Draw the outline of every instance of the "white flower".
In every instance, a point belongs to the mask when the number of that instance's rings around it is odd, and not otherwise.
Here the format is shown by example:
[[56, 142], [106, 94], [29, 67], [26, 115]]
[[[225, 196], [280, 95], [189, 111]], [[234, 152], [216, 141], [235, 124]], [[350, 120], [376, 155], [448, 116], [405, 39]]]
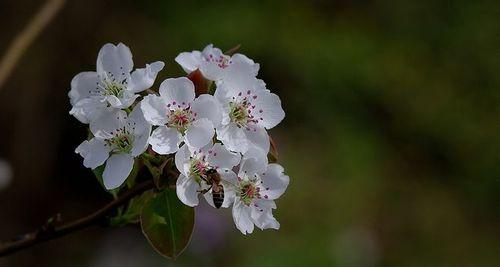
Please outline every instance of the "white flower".
[[244, 234], [253, 233], [254, 225], [261, 229], [279, 229], [280, 224], [273, 216], [272, 211], [276, 206], [274, 200], [280, 197], [285, 191], [289, 183], [289, 177], [283, 173], [284, 170], [282, 166], [277, 164], [267, 164], [266, 154], [259, 149], [251, 149], [244, 156], [241, 162], [240, 169], [237, 178], [230, 176], [226, 177], [228, 183], [234, 185], [225, 191], [233, 190], [234, 198], [234, 202], [232, 211], [233, 219], [237, 228]]
[[281, 102], [278, 96], [266, 89], [263, 81], [254, 77], [248, 62], [236, 54], [233, 58], [233, 66], [228, 70], [227, 77], [217, 83], [217, 87], [215, 96], [221, 104], [223, 110], [222, 121], [219, 127], [216, 128], [218, 140], [222, 141], [230, 150], [244, 153], [253, 146], [256, 146], [267, 152], [269, 151], [269, 138], [266, 129], [271, 129], [284, 119], [285, 114], [281, 106]]
[[103, 174], [103, 183], [107, 190], [118, 188], [124, 182], [132, 170], [134, 162], [134, 157], [138, 156], [144, 152], [148, 145], [148, 140], [151, 130], [151, 125], [145, 121], [141, 110], [137, 105], [132, 112], [128, 116], [124, 110], [118, 110], [104, 111], [94, 120], [90, 123], [90, 130], [94, 136], [91, 140], [85, 141], [76, 148], [75, 152], [80, 154], [84, 159], [84, 166], [93, 169], [107, 162]]
[[154, 130], [149, 141], [154, 151], [160, 154], [170, 154], [176, 152], [183, 141], [191, 147], [199, 148], [208, 144], [212, 139], [215, 132], [214, 128], [219, 125], [221, 118], [220, 106], [213, 96], [206, 94], [201, 95], [195, 99], [194, 85], [187, 77], [176, 78], [168, 79], [162, 82], [159, 90], [160, 96], [152, 95], [148, 95], [142, 100], [141, 105], [145, 118], [150, 123], [159, 127]]
[[[211, 186], [205, 182], [206, 172], [210, 169], [214, 169], [218, 172], [222, 179], [222, 185], [225, 189], [228, 185], [225, 183], [225, 179], [232, 179], [236, 175], [231, 169], [239, 163], [241, 158], [240, 154], [228, 151], [222, 144], [218, 143], [212, 145], [211, 143], [200, 149], [191, 149], [186, 145], [181, 147], [175, 156], [175, 164], [180, 173], [176, 183], [176, 191], [179, 198], [183, 203], [189, 206], [195, 206], [199, 204], [198, 195], [202, 189], [207, 189]], [[234, 197], [231, 190], [225, 192], [222, 207], [229, 207]], [[210, 205], [214, 206], [211, 189], [204, 194], [205, 198]]]
[[[184, 70], [188, 74], [198, 69], [199, 69], [203, 76], [209, 80], [216, 81], [226, 76], [226, 70], [231, 68], [232, 63], [232, 56], [224, 55], [220, 49], [215, 47], [211, 44], [208, 44], [202, 51], [182, 52], [174, 59]], [[235, 54], [239, 57], [244, 58], [255, 77], [259, 69], [259, 64], [252, 61], [252, 60], [241, 54]]]
[[96, 72], [82, 72], [76, 75], [71, 82], [71, 88], [69, 95], [72, 106], [70, 113], [83, 123], [88, 123], [107, 107], [122, 109], [127, 108], [132, 105], [140, 92], [151, 87], [156, 79], [157, 73], [163, 69], [165, 63], [158, 61], [150, 64], [146, 64], [145, 68], [137, 69], [131, 73], [133, 66], [132, 55], [129, 48], [120, 42], [117, 46], [109, 43], [103, 46], [98, 54]]

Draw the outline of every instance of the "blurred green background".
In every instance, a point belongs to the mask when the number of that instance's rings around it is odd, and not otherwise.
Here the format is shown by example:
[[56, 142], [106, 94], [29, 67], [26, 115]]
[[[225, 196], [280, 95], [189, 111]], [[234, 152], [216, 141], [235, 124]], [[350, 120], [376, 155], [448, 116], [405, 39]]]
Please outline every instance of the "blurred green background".
[[[278, 202], [276, 216], [281, 223], [280, 231], [266, 230], [245, 237], [236, 230], [229, 212], [198, 207], [195, 234], [186, 252], [176, 261], [165, 260], [151, 249], [137, 227], [114, 229], [94, 227], [0, 260], [0, 266], [250, 266], [328, 266], [351, 267], [392, 266], [500, 266], [500, 26], [498, 1], [220, 1], [90, 1], [67, 1], [61, 11], [28, 49], [0, 93], [0, 156], [12, 165], [14, 175], [10, 184], [0, 192], [0, 241], [33, 229], [59, 211], [68, 220], [87, 214], [109, 200], [73, 149], [86, 137], [85, 127], [68, 115], [70, 107], [67, 95], [72, 77], [79, 72], [94, 69], [98, 50], [106, 42], [123, 42], [131, 48], [136, 66], [162, 59], [167, 65], [157, 81], [186, 74], [173, 60], [181, 51], [201, 50], [209, 42], [225, 50], [242, 43], [240, 51], [261, 64], [260, 76], [281, 99], [288, 117], [270, 132], [278, 144], [280, 159], [291, 179], [289, 190]], [[0, 0], [0, 55], [44, 1]]]

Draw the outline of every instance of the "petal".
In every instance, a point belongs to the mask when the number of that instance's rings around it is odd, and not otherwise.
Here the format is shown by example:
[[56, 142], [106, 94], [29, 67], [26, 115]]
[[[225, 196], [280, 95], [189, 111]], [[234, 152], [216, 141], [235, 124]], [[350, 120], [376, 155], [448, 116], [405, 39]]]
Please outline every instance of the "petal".
[[267, 229], [279, 229], [280, 225], [278, 221], [274, 217], [272, 213], [272, 208], [269, 207], [275, 206], [274, 201], [269, 201], [261, 200], [252, 207], [251, 212], [251, 218], [254, 224], [262, 230]]
[[217, 128], [217, 139], [221, 141], [225, 145], [227, 149], [237, 152], [241, 152], [243, 153], [247, 151], [249, 146], [249, 141], [246, 136], [243, 130], [233, 123], [228, 124]]
[[260, 66], [259, 64], [254, 62], [254, 61], [243, 54], [237, 53], [231, 57], [231, 60], [232, 64], [245, 64], [245, 66], [250, 65], [254, 76], [257, 76], [260, 68]]
[[268, 165], [266, 171], [260, 174], [260, 177], [262, 181], [261, 191], [261, 195], [267, 195], [269, 199], [273, 200], [278, 198], [284, 193], [286, 189], [289, 184], [289, 176], [284, 174], [284, 169], [281, 165], [272, 163]]
[[124, 127], [126, 123], [127, 119], [127, 115], [125, 111], [121, 110], [106, 110], [101, 113], [95, 119], [91, 121], [90, 125], [90, 129], [93, 134], [97, 137], [102, 139], [106, 139], [112, 137], [114, 132]]
[[266, 90], [262, 90], [255, 93], [254, 98], [256, 99], [252, 103], [255, 107], [252, 113], [255, 117], [258, 122], [258, 124], [267, 129], [271, 129], [283, 120], [285, 116], [285, 114], [281, 106], [281, 102], [278, 96]]
[[184, 145], [176, 152], [175, 157], [175, 163], [177, 168], [180, 173], [186, 176], [188, 176], [186, 165], [189, 165], [190, 157], [190, 152], [187, 146], [188, 145]]
[[157, 61], [150, 64], [146, 64], [147, 67], [134, 70], [131, 75], [130, 87], [132, 92], [138, 93], [149, 88], [153, 85], [158, 73], [164, 68], [165, 64], [161, 61]]
[[229, 168], [229, 169], [239, 164], [241, 157], [239, 153], [232, 152], [226, 149], [222, 144], [218, 143], [216, 143], [208, 154], [206, 159], [208, 163], [212, 166], [216, 168]]
[[201, 63], [199, 68], [203, 75], [205, 77], [210, 80], [215, 81], [220, 79], [224, 76], [225, 69], [228, 65], [230, 61], [230, 57], [223, 54], [219, 48], [215, 48], [212, 44], [208, 44], [204, 49], [201, 54]]
[[154, 130], [150, 138], [149, 137], [149, 142], [152, 146], [152, 149], [156, 152], [162, 155], [171, 154], [177, 151], [182, 140], [182, 135], [175, 129], [164, 126], [160, 126]]
[[73, 106], [79, 101], [90, 96], [96, 89], [98, 81], [97, 72], [81, 72], [74, 77], [71, 82], [71, 89], [68, 95], [70, 98], [70, 102]]
[[190, 146], [196, 148], [200, 148], [204, 146], [209, 143], [214, 135], [215, 131], [212, 122], [207, 119], [204, 118], [195, 120], [191, 125], [186, 131], [185, 136], [186, 143]]
[[195, 89], [194, 85], [188, 78], [184, 77], [178, 78], [172, 78], [164, 80], [160, 85], [159, 92], [164, 101], [171, 110], [176, 109], [179, 107], [186, 107], [190, 105], [195, 97]]
[[122, 154], [115, 154], [110, 157], [106, 162], [106, 166], [103, 173], [103, 181], [105, 188], [109, 190], [117, 188], [124, 182], [130, 173], [133, 167], [134, 161], [133, 157], [128, 154], [120, 153]]
[[200, 190], [200, 186], [199, 185], [195, 180], [195, 179], [190, 178], [182, 174], [180, 174], [177, 180], [176, 185], [176, 192], [179, 199], [186, 205], [193, 207], [198, 205], [199, 203], [198, 194], [198, 190]]
[[183, 69], [188, 74], [198, 69], [202, 61], [201, 55], [201, 51], [193, 51], [191, 52], [183, 52], [178, 55], [175, 59], [175, 60]]
[[219, 102], [211, 95], [206, 94], [202, 94], [196, 98], [192, 104], [192, 110], [194, 114], [196, 114], [197, 118], [207, 118], [213, 123], [214, 127], [218, 127], [220, 124], [222, 116], [222, 111]]
[[226, 168], [220, 168], [222, 169], [218, 169], [218, 171], [221, 177], [222, 183], [224, 187], [225, 193], [225, 197], [223, 205], [227, 205], [228, 206], [234, 202], [235, 201], [236, 193], [235, 191], [237, 187], [238, 181], [237, 175], [230, 169]]
[[120, 43], [116, 46], [113, 44], [108, 43], [103, 46], [99, 52], [97, 60], [97, 74], [106, 73], [107, 77], [111, 78], [110, 75], [111, 73], [115, 79], [120, 81], [130, 74], [132, 70], [133, 66], [132, 55], [130, 49], [122, 43]]
[[251, 211], [249, 207], [242, 203], [239, 199], [237, 197], [233, 206], [232, 213], [234, 222], [238, 230], [240, 230], [243, 234], [252, 233], [254, 228], [254, 225], [250, 218]]
[[145, 96], [140, 105], [144, 115], [145, 119], [150, 123], [157, 126], [164, 125], [168, 122], [167, 114], [171, 111], [168, 110], [164, 101], [161, 97], [154, 95]]
[[137, 136], [142, 134], [145, 133], [149, 134], [148, 129], [150, 131], [151, 127], [150, 123], [146, 121], [143, 114], [142, 109], [139, 105], [136, 105], [130, 114], [129, 114], [126, 125], [125, 125], [129, 131], [130, 132]]
[[251, 143], [261, 149], [266, 153], [269, 152], [270, 147], [270, 143], [269, 136], [267, 132], [264, 128], [258, 127], [254, 127], [247, 130], [246, 128], [244, 131], [246, 135], [246, 136]]
[[109, 103], [111, 107], [119, 109], [124, 109], [130, 107], [135, 101], [139, 96], [139, 95], [132, 93], [134, 92], [127, 91], [123, 91], [123, 95], [119, 97], [113, 96], [115, 95], [110, 95], [106, 96], [106, 99], [108, 103]]
[[98, 99], [93, 97], [91, 97], [82, 99], [75, 103], [69, 113], [69, 114], [74, 116], [76, 118], [81, 122], [86, 124], [93, 120], [97, 117], [99, 117], [101, 113], [106, 109], [106, 104]]
[[82, 142], [75, 150], [75, 152], [81, 155], [84, 159], [83, 165], [88, 168], [92, 168], [93, 169], [103, 164], [109, 156], [109, 150], [105, 145], [104, 141], [94, 138], [90, 139], [92, 140]]
[[230, 92], [235, 92], [237, 93], [249, 90], [255, 90], [261, 88], [261, 83], [256, 77], [255, 69], [254, 65], [246, 59], [236, 54], [231, 59], [231, 64], [226, 69], [224, 73], [223, 82], [223, 86]]
[[236, 173], [233, 172], [232, 169], [228, 168], [220, 168], [219, 171], [221, 178], [225, 184], [231, 187], [232, 188], [227, 188], [233, 191], [234, 191], [237, 186], [238, 182], [238, 179]]
[[244, 154], [241, 163], [239, 172], [244, 174], [251, 175], [264, 172], [267, 168], [268, 162], [267, 154], [262, 150], [256, 147], [252, 147]]

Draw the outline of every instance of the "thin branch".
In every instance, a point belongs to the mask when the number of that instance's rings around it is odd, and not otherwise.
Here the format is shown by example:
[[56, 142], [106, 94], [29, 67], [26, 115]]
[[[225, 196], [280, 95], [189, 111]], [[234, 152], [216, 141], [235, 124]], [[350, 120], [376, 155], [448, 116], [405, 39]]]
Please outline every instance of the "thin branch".
[[8, 48], [0, 62], [0, 90], [10, 74], [25, 51], [39, 34], [52, 20], [64, 4], [65, 0], [48, 0], [39, 10], [34, 16], [26, 27], [17, 35]]
[[241, 46], [241, 44], [237, 44], [237, 45], [224, 52], [224, 54], [228, 55], [232, 55], [238, 51]]
[[46, 224], [36, 231], [23, 235], [19, 238], [10, 242], [7, 242], [0, 244], [0, 257], [5, 256], [50, 240], [58, 238], [63, 236], [86, 228], [90, 226], [97, 225], [110, 213], [134, 197], [150, 189], [154, 188], [154, 184], [151, 178], [150, 180], [137, 185], [95, 212], [89, 215], [63, 225], [58, 226], [54, 226], [54, 219], [50, 219]]

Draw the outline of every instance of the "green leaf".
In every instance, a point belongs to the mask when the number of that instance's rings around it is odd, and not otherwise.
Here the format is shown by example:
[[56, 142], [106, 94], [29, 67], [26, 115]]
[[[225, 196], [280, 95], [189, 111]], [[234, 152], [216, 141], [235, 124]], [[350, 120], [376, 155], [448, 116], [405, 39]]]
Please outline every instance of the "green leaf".
[[140, 222], [140, 215], [142, 208], [145, 204], [154, 194], [152, 190], [149, 190], [140, 195], [135, 197], [130, 200], [124, 212], [119, 213], [114, 217], [110, 219], [109, 224], [111, 226], [123, 226], [129, 224], [134, 224]]
[[157, 252], [166, 257], [174, 259], [180, 255], [189, 243], [194, 226], [194, 209], [180, 202], [174, 190], [170, 189], [165, 189], [148, 200], [142, 208], [141, 217], [141, 224], [142, 230], [149, 242]]

